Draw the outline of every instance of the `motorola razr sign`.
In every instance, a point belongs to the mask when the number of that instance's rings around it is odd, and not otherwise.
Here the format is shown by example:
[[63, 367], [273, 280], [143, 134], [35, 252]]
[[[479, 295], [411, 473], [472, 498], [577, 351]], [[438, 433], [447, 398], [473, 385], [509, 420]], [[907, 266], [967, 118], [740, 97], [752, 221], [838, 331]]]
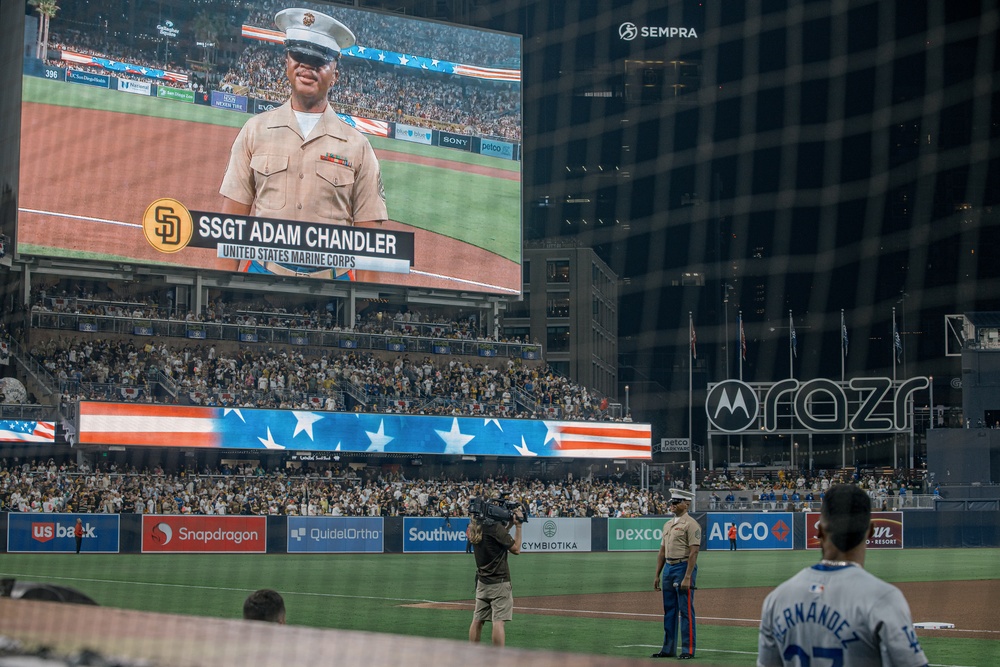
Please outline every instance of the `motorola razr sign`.
[[778, 382], [749, 384], [738, 379], [709, 384], [705, 407], [711, 428], [726, 433], [736, 433], [751, 430], [770, 432], [781, 430], [801, 430], [815, 432], [906, 432], [911, 426], [910, 401], [913, 394], [930, 386], [928, 377], [917, 377], [896, 383], [885, 377], [867, 377], [838, 382], [827, 379], [816, 379], [804, 382], [788, 378]]

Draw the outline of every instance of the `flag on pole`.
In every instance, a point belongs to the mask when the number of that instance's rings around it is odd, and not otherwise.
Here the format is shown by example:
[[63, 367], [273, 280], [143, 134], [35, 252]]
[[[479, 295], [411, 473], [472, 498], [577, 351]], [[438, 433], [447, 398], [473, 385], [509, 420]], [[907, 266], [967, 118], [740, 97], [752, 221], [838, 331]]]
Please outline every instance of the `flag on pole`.
[[849, 339], [843, 312], [842, 313], [842, 339], [843, 355], [846, 357], [848, 354]]
[[792, 317], [791, 312], [789, 313], [790, 327], [790, 344], [794, 357], [797, 358], [797, 337]]
[[739, 331], [740, 343], [741, 357], [745, 362], [746, 356], [747, 346], [742, 315], [739, 315]]
[[691, 353], [693, 358], [697, 360], [696, 345], [696, 334], [693, 323], [693, 319], [690, 319], [690, 339]]
[[896, 325], [895, 320], [893, 323], [893, 342], [895, 350], [896, 357], [896, 361], [899, 362], [902, 360], [903, 347], [902, 346], [900, 334]]

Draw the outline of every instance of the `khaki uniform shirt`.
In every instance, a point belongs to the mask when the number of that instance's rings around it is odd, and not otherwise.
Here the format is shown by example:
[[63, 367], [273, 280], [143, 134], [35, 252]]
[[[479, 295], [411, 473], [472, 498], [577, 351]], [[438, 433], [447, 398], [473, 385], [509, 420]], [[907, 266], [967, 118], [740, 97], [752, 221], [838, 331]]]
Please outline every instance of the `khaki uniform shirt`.
[[690, 546], [700, 546], [701, 536], [700, 524], [686, 513], [682, 516], [672, 519], [666, 522], [663, 527], [663, 535], [661, 541], [667, 561], [674, 562], [687, 559], [690, 554]]
[[387, 220], [388, 216], [378, 160], [369, 142], [361, 133], [345, 124], [329, 105], [308, 138], [304, 140], [289, 101], [280, 107], [247, 120], [235, 141], [220, 192], [223, 196], [243, 204], [253, 204], [256, 216], [299, 221], [351, 225], [357, 222]]

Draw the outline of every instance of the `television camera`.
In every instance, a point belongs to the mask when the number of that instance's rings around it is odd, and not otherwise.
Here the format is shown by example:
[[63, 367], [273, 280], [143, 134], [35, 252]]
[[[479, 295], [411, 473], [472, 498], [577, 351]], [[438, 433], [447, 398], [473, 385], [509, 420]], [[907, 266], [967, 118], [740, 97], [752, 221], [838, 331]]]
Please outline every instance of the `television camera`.
[[522, 503], [509, 499], [505, 494], [498, 498], [486, 499], [482, 497], [471, 498], [469, 505], [469, 514], [484, 522], [497, 522], [505, 524], [509, 523], [517, 510], [521, 510], [521, 523], [527, 523], [527, 509]]

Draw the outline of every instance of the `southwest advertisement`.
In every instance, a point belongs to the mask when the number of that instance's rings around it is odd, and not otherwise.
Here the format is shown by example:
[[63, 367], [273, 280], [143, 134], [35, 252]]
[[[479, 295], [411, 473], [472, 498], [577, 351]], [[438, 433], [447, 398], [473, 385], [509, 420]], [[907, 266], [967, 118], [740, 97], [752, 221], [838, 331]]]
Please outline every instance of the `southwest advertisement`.
[[119, 514], [99, 514], [35, 513], [25, 514], [10, 512], [8, 516], [7, 552], [76, 553], [76, 544], [74, 534], [76, 518], [82, 518], [83, 534], [81, 553], [119, 553]]
[[[873, 537], [867, 541], [867, 549], [904, 549], [903, 528], [903, 512], [872, 512], [872, 523], [874, 527]], [[817, 532], [817, 524], [820, 519], [820, 513], [811, 512], [806, 514], [806, 549], [820, 549], [820, 544]]]
[[170, 515], [143, 515], [142, 520], [141, 552], [147, 553], [266, 553], [266, 516], [192, 516]]
[[701, 546], [705, 550], [728, 550], [730, 546], [728, 535], [728, 530], [731, 525], [735, 525], [737, 529], [737, 544], [739, 550], [793, 550], [793, 514], [788, 512], [768, 513], [750, 513], [746, 512], [728, 513], [710, 513], [706, 515], [707, 530], [706, 535], [706, 543]]
[[466, 552], [468, 518], [441, 518], [405, 517], [403, 521], [403, 553], [423, 553]]
[[289, 516], [287, 524], [287, 553], [384, 553], [384, 519], [382, 517], [305, 517]]
[[[21, 89], [20, 170], [15, 248], [18, 254], [110, 263], [329, 280], [516, 296], [522, 291], [521, 36], [315, 2], [175, 3], [166, 27], [156, 4], [92, 0], [59, 5], [45, 59], [25, 56]], [[294, 118], [285, 104], [291, 93], [285, 62], [284, 35], [275, 23], [276, 12], [293, 7], [333, 16], [356, 34], [356, 44], [343, 49], [322, 121], [307, 137], [282, 118]], [[267, 150], [238, 138], [245, 125], [255, 128], [259, 119], [270, 128]], [[223, 46], [199, 36], [205, 25], [228, 26]], [[400, 52], [399, 35], [420, 35], [418, 52]], [[31, 29], [24, 43], [38, 39]], [[26, 1], [25, 14], [36, 14]]]

